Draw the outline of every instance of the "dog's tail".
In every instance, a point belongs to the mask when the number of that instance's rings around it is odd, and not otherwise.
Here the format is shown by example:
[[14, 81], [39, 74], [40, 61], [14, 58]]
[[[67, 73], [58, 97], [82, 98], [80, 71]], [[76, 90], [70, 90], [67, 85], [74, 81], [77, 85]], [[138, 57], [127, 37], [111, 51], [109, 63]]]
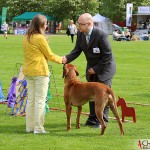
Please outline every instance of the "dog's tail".
[[108, 94], [110, 94], [114, 100], [115, 104], [116, 102], [116, 98], [114, 93], [109, 87], [107, 90]]
[[109, 101], [110, 107], [110, 108], [112, 111], [117, 121], [120, 128], [121, 135], [125, 134], [124, 133], [123, 124], [122, 126], [122, 121], [120, 119], [117, 108], [116, 100], [114, 92], [113, 92], [109, 87], [107, 91], [110, 96], [111, 94], [111, 99], [110, 97], [111, 101]]

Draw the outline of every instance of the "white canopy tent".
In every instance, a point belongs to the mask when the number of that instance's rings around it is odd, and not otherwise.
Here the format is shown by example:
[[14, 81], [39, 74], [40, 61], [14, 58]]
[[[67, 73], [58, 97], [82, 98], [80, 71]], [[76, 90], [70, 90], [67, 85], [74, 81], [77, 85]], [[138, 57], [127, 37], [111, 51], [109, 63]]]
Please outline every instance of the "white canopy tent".
[[94, 21], [94, 25], [96, 26], [108, 34], [112, 34], [112, 21], [111, 23], [110, 19], [100, 15], [101, 14], [95, 14], [97, 15], [93, 16]]

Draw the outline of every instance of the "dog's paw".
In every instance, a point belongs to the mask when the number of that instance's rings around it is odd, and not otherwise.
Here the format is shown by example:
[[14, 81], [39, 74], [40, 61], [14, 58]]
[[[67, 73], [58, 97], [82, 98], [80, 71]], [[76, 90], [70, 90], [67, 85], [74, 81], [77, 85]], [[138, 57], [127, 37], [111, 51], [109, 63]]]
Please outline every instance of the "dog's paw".
[[70, 131], [72, 129], [69, 127], [67, 127], [66, 131]]
[[80, 124], [78, 124], [77, 126], [76, 124], [76, 129], [80, 129]]

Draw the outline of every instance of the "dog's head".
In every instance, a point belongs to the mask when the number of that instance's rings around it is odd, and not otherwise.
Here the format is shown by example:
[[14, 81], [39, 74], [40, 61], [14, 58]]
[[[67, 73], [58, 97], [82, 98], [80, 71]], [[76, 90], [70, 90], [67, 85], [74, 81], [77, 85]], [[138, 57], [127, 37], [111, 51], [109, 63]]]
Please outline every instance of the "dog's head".
[[75, 66], [71, 64], [64, 64], [63, 69], [63, 77], [62, 75], [63, 79], [65, 76], [66, 78], [70, 70], [74, 70], [76, 74], [77, 77], [79, 74], [79, 73], [76, 66]]

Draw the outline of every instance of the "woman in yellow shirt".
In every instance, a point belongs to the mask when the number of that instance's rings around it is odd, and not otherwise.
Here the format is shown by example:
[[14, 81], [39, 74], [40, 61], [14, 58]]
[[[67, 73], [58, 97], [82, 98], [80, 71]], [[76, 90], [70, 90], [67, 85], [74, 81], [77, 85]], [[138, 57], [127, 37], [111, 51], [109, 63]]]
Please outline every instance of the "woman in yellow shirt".
[[31, 23], [23, 40], [24, 57], [23, 72], [25, 76], [27, 81], [28, 91], [28, 99], [26, 109], [26, 132], [34, 132], [34, 134], [43, 133], [47, 133], [44, 128], [44, 111], [46, 98], [47, 94], [49, 78], [50, 72], [49, 74], [48, 64], [48, 60], [55, 62], [62, 65], [63, 57], [56, 55], [52, 52], [44, 35], [47, 25], [47, 18], [43, 15], [38, 14], [40, 15], [35, 16], [31, 22]]

